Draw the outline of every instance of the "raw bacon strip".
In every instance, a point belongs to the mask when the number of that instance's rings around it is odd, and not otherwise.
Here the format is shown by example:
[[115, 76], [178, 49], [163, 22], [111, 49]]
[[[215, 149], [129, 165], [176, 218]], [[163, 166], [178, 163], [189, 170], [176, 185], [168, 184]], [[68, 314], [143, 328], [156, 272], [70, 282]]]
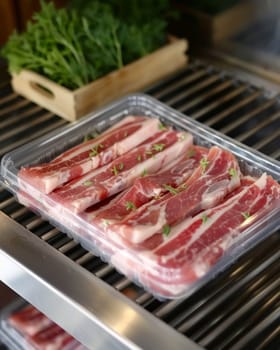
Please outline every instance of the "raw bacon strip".
[[[49, 163], [39, 164], [41, 165], [22, 168], [19, 173], [19, 178], [26, 181], [45, 193], [49, 193], [61, 185], [90, 171], [106, 164], [143, 142], [156, 132], [158, 131], [159, 120], [152, 118], [129, 116], [96, 138], [74, 147], [62, 154]], [[21, 181], [23, 187], [25, 182]]]
[[217, 261], [236, 241], [246, 229], [254, 224], [268, 211], [280, 205], [280, 185], [271, 177], [264, 174], [251, 185], [247, 182], [238, 193], [221, 204], [198, 214], [193, 218], [189, 218], [172, 228], [169, 235], [161, 245], [152, 251], [138, 253], [139, 261], [133, 260], [131, 256], [121, 252], [113, 257], [112, 261], [123, 272], [132, 277], [135, 270], [139, 279], [142, 283], [164, 294], [177, 294], [186, 288], [186, 284], [191, 283], [195, 280], [204, 276]]
[[131, 214], [121, 222], [109, 226], [110, 234], [112, 238], [117, 240], [119, 235], [127, 242], [134, 244], [138, 244], [146, 240], [157, 233], [161, 233], [164, 227], [177, 223], [187, 217], [218, 204], [226, 195], [240, 185], [240, 171], [238, 163], [234, 156], [230, 152], [214, 146], [210, 149], [207, 157], [200, 162], [200, 164], [193, 173], [183, 184], [186, 188], [177, 194], [174, 195], [170, 193], [164, 195], [161, 199], [150, 202], [140, 208]]
[[60, 203], [65, 207], [76, 213], [80, 213], [90, 206], [115, 194], [129, 187], [137, 177], [141, 176], [144, 172], [153, 173], [159, 171], [170, 162], [185, 153], [192, 143], [192, 136], [187, 133], [168, 130], [159, 132], [149, 139], [143, 144], [132, 150], [105, 166], [70, 182], [69, 183], [53, 192], [50, 196], [54, 201]]
[[39, 332], [32, 336], [27, 338], [28, 342], [37, 350], [62, 350], [67, 347], [73, 344], [73, 346], [78, 343], [76, 339], [67, 333], [61, 328], [57, 324], [52, 323], [49, 327], [45, 328]]
[[8, 321], [11, 326], [15, 328], [19, 331], [24, 335], [28, 335], [32, 336], [39, 331], [48, 326], [53, 322], [47, 318], [47, 317], [38, 310], [31, 305], [29, 305], [14, 313], [10, 316]]
[[133, 185], [124, 193], [119, 194], [116, 198], [112, 199], [108, 204], [96, 210], [95, 208], [89, 210], [83, 214], [83, 218], [88, 222], [92, 222], [96, 225], [103, 225], [104, 220], [109, 220], [110, 223], [120, 220], [127, 216], [134, 209], [138, 208], [152, 199], [156, 196], [160, 196], [168, 191], [176, 190], [176, 188], [192, 174], [194, 170], [199, 164], [200, 160], [208, 154], [208, 149], [194, 145], [186, 154], [167, 165], [167, 167], [161, 172], [136, 179]]
[[263, 174], [259, 179], [250, 186], [244, 188], [244, 190], [232, 197], [227, 201], [212, 209], [207, 210], [199, 214], [188, 223], [181, 223], [175, 228], [167, 242], [157, 248], [153, 253], [159, 257], [157, 263], [164, 266], [173, 267], [181, 266], [184, 261], [193, 261], [198, 253], [221, 237], [229, 233], [234, 237], [254, 222], [259, 217], [258, 213], [264, 211], [269, 208], [271, 210], [277, 199], [280, 199], [280, 186], [269, 176]]

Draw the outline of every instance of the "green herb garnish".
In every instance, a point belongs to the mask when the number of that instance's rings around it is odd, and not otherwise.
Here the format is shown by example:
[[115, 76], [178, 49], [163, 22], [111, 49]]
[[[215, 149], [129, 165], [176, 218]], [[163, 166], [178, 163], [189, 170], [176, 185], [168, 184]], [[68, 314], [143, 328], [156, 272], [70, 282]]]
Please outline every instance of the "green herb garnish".
[[135, 210], [136, 208], [135, 204], [133, 202], [129, 201], [128, 200], [125, 204], [126, 210]]
[[82, 184], [85, 186], [90, 186], [94, 183], [92, 181], [88, 180], [89, 181], [86, 181]]
[[143, 177], [147, 176], [148, 174], [147, 170], [145, 169], [144, 169], [141, 175]]
[[120, 163], [118, 167], [119, 170], [123, 170], [124, 168], [124, 164], [122, 163]]
[[114, 175], [117, 176], [118, 174], [118, 170], [116, 164], [111, 170]]
[[95, 130], [94, 130], [89, 134], [85, 135], [84, 138], [83, 142], [87, 142], [88, 141], [94, 139], [98, 136], [99, 136], [99, 133]]
[[162, 151], [164, 149], [165, 145], [166, 144], [154, 144], [153, 147], [154, 150], [158, 152]]
[[230, 168], [229, 170], [229, 174], [232, 178], [233, 177], [237, 175], [237, 173], [236, 169], [232, 168]]
[[245, 220], [246, 220], [251, 216], [249, 212], [243, 212], [241, 213]]
[[166, 224], [163, 226], [162, 233], [164, 236], [168, 236], [171, 230], [170, 226], [167, 224]]
[[209, 162], [206, 158], [202, 158], [200, 161], [200, 165], [202, 168], [202, 172], [205, 173], [207, 167], [209, 163]]
[[204, 213], [201, 218], [202, 219], [202, 223], [205, 224], [208, 220], [208, 218], [206, 214]]
[[102, 222], [105, 227], [107, 227], [109, 224], [110, 226], [110, 224], [109, 220], [105, 219], [102, 219]]
[[172, 194], [174, 195], [178, 194], [179, 191], [171, 186], [169, 185], [163, 185], [163, 188], [168, 191]]
[[167, 128], [164, 124], [160, 122], [159, 125], [159, 130], [166, 130]]

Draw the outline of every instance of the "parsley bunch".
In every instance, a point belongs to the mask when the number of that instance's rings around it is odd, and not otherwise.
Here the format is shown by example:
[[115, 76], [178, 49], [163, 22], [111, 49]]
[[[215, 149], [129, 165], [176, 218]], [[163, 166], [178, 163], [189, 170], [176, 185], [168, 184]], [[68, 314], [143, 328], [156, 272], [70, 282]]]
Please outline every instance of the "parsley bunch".
[[72, 0], [68, 8], [56, 9], [53, 3], [41, 0], [41, 11], [34, 14], [32, 21], [28, 22], [26, 30], [21, 34], [14, 32], [2, 50], [2, 54], [8, 61], [10, 72], [18, 73], [21, 69], [29, 69], [45, 76], [59, 84], [71, 89], [76, 89], [107, 74], [112, 71], [120, 68], [124, 65], [153, 51], [162, 45], [166, 39], [167, 17], [169, 0], [132, 0], [128, 1], [124, 0]]

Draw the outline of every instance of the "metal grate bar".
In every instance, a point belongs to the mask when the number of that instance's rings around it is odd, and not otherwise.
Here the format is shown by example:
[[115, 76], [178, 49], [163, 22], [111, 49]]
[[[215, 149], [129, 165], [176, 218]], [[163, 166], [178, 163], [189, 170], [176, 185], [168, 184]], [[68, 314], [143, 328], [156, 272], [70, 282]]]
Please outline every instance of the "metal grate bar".
[[209, 126], [213, 126], [213, 125], [227, 117], [229, 117], [232, 113], [237, 111], [243, 107], [247, 105], [261, 96], [261, 92], [259, 91], [255, 91], [257, 92], [254, 92], [250, 95], [240, 101], [239, 103], [235, 104], [228, 108], [224, 111], [207, 120], [206, 123]]
[[209, 104], [199, 110], [191, 115], [193, 119], [198, 119], [203, 116], [203, 115], [212, 111], [216, 108], [220, 106], [222, 104], [232, 100], [234, 98], [240, 95], [244, 92], [245, 92], [248, 87], [247, 85], [242, 85], [238, 87], [233, 91]]
[[[39, 112], [42, 112], [42, 108], [40, 106], [36, 105], [31, 105], [31, 108], [28, 109], [20, 113], [17, 113], [11, 116], [9, 116], [0, 121], [0, 127], [1, 129], [5, 127], [13, 127], [14, 123], [15, 125], [19, 123], [21, 123], [25, 125], [25, 130], [26, 128], [26, 124], [27, 122], [29, 126], [29, 121], [28, 119], [26, 120], [29, 116], [32, 116]], [[2, 140], [2, 135], [1, 137], [1, 142]], [[46, 113], [45, 110], [44, 113]]]
[[18, 109], [21, 108], [25, 107], [31, 104], [30, 103], [28, 100], [24, 99], [20, 99], [19, 101], [8, 106], [3, 108], [1, 108], [0, 113], [0, 117], [2, 117], [8, 114], [10, 114], [18, 112]]
[[153, 96], [158, 99], [160, 99], [164, 98], [164, 96], [176, 91], [176, 89], [183, 87], [183, 86], [193, 82], [207, 75], [207, 69], [203, 68], [204, 69], [200, 69], [192, 74], [187, 76], [178, 78], [173, 84], [169, 84], [164, 88], [160, 88], [160, 91], [154, 93]]
[[204, 92], [206, 93], [201, 94], [197, 97], [192, 99], [186, 103], [182, 105], [180, 105], [180, 110], [186, 111], [196, 106], [197, 105], [207, 101], [208, 99], [225, 90], [230, 87], [233, 87], [233, 84], [231, 80], [226, 80], [223, 82], [209, 91]]
[[[273, 124], [273, 122], [279, 120], [280, 122], [280, 111], [277, 111], [277, 112], [273, 114], [268, 118], [261, 121], [253, 128], [242, 133], [236, 138], [241, 142], [245, 140], [255, 134], [262, 129], [267, 126], [271, 124]], [[256, 146], [253, 147], [256, 148]]]
[[278, 129], [277, 131], [277, 129], [267, 137], [264, 139], [254, 144], [254, 148], [258, 150], [265, 146], [266, 145], [270, 142], [274, 140], [279, 140], [280, 138], [280, 130]]
[[263, 113], [277, 103], [277, 99], [271, 99], [262, 104], [256, 108], [254, 108], [249, 112], [242, 116], [241, 116], [233, 121], [232, 121], [220, 129], [221, 133], [229, 134], [232, 130], [246, 122], [252, 118], [256, 117], [259, 114]]
[[53, 123], [49, 125], [44, 128], [40, 128], [40, 129], [35, 131], [31, 134], [28, 133], [19, 140], [12, 143], [13, 144], [7, 143], [7, 146], [1, 148], [0, 152], [0, 156], [1, 156], [13, 149], [34, 139], [40, 136], [61, 126], [66, 124], [67, 123], [63, 120], [60, 119], [53, 122]]
[[215, 74], [215, 75], [208, 77], [204, 80], [195, 85], [188, 88], [182, 92], [181, 93], [177, 93], [176, 95], [168, 99], [170, 105], [174, 105], [180, 101], [182, 99], [190, 96], [205, 88], [209, 88], [212, 84], [218, 81], [219, 81], [220, 77], [218, 74]]
[[[8, 130], [5, 133], [1, 138], [1, 142], [6, 140], [14, 136], [16, 136], [20, 133], [25, 131], [26, 129], [26, 125], [23, 124], [23, 125], [18, 126]], [[50, 120], [53, 116], [53, 114], [48, 112], [40, 116], [37, 116], [36, 119], [32, 120], [29, 120], [29, 125], [30, 127], [34, 127], [46, 121]]]

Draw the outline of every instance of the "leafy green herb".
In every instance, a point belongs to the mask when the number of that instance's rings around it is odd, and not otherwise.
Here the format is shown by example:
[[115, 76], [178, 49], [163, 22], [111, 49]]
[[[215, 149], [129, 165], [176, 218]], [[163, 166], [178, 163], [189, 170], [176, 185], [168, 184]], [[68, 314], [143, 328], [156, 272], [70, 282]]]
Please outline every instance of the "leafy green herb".
[[209, 162], [206, 158], [202, 158], [200, 161], [200, 165], [202, 168], [202, 172], [205, 173], [207, 167], [209, 163]]
[[73, 0], [67, 8], [56, 9], [52, 1], [41, 0], [41, 11], [34, 14], [32, 20], [28, 22], [25, 32], [21, 33], [14, 32], [11, 36], [3, 49], [2, 54], [8, 61], [10, 72], [17, 73], [24, 69], [28, 69], [43, 75], [53, 81], [70, 89], [76, 89], [109, 73], [155, 50], [164, 44], [167, 34], [167, 18], [169, 7], [169, 0], [156, 0], [151, 2], [147, 0], [109, 0], [105, 2], [101, 0]]
[[181, 184], [178, 189], [180, 191], [182, 191], [186, 189], [187, 187], [187, 185], [185, 184]]
[[205, 224], [208, 220], [208, 218], [206, 214], [204, 213], [201, 218], [202, 219], [202, 223]]
[[236, 169], [232, 168], [229, 169], [229, 174], [231, 177], [235, 177], [237, 174], [237, 173]]
[[93, 131], [90, 133], [86, 135], [85, 136], [83, 141], [86, 142], [95, 138], [100, 135], [99, 134], [95, 129], [94, 131]]
[[136, 208], [135, 204], [133, 202], [129, 201], [128, 200], [125, 204], [126, 210], [135, 210]]
[[118, 174], [118, 170], [116, 164], [111, 170], [114, 175], [117, 176]]
[[153, 149], [158, 152], [162, 151], [164, 149], [165, 145], [166, 144], [161, 144], [163, 143], [159, 144], [155, 144], [153, 145]]
[[110, 225], [110, 223], [108, 219], [102, 219], [102, 222], [105, 227], [108, 227], [106, 226]]
[[243, 212], [241, 213], [245, 220], [246, 220], [251, 216], [249, 212]]
[[141, 175], [143, 177], [147, 176], [148, 174], [147, 170], [145, 169], [144, 169]]
[[166, 130], [167, 128], [167, 126], [166, 126], [162, 123], [160, 121], [159, 126], [159, 130]]
[[94, 183], [93, 182], [88, 180], [89, 181], [86, 181], [82, 184], [85, 186], [90, 186]]
[[124, 164], [122, 163], [120, 163], [118, 167], [119, 170], [123, 170], [124, 168]]
[[168, 191], [172, 194], [174, 195], [178, 194], [179, 191], [171, 186], [169, 185], [163, 185], [163, 188]]
[[164, 225], [162, 230], [164, 230], [162, 232], [164, 236], [168, 236], [171, 230], [170, 226], [167, 224]]

